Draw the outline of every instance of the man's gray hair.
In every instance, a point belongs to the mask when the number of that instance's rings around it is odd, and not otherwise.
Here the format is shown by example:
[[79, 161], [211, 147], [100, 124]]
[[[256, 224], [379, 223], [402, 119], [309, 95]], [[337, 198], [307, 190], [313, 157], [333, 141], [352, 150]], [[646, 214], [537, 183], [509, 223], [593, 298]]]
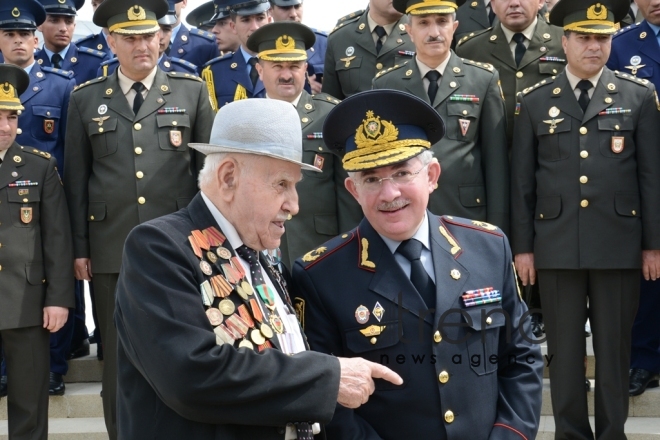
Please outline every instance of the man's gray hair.
[[200, 189], [207, 187], [214, 184], [214, 180], [216, 175], [217, 169], [221, 162], [227, 157], [229, 153], [214, 153], [206, 156], [203, 167], [199, 173], [198, 178], [198, 185]]

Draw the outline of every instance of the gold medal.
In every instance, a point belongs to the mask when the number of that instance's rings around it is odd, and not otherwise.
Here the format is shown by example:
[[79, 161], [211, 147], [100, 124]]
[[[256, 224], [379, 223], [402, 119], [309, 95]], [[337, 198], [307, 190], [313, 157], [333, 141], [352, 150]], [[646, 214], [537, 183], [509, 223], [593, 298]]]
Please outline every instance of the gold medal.
[[207, 262], [203, 260], [203, 261], [200, 262], [200, 268], [205, 275], [209, 276], [213, 273], [211, 265]]
[[260, 328], [261, 333], [268, 339], [272, 339], [274, 336], [273, 330], [265, 323], [262, 323], [259, 328]]
[[245, 339], [240, 342], [238, 347], [241, 348], [247, 348], [254, 351], [254, 347], [252, 343], [249, 340]]
[[229, 250], [223, 247], [218, 247], [220, 248], [216, 249], [217, 256], [223, 259], [228, 260], [231, 258], [231, 254]]
[[223, 315], [228, 316], [232, 315], [235, 311], [235, 306], [234, 304], [231, 300], [225, 299], [219, 303], [218, 308], [222, 313]]
[[248, 296], [244, 289], [242, 287], [242, 283], [237, 283], [235, 289], [238, 294], [242, 299], [247, 300], [248, 298]]
[[207, 317], [208, 317], [211, 324], [211, 325], [215, 327], [221, 324], [223, 320], [223, 316], [221, 312], [217, 309], [213, 308], [209, 308], [206, 312]]
[[263, 336], [259, 330], [255, 329], [250, 332], [250, 336], [252, 340], [255, 344], [259, 346], [265, 343], [266, 341], [265, 337]]
[[208, 259], [211, 263], [216, 263], [218, 258], [217, 257], [215, 253], [209, 251], [206, 255]]
[[245, 280], [244, 280], [241, 282], [241, 286], [242, 288], [248, 296], [250, 296], [254, 295], [254, 291], [251, 285]]
[[273, 313], [270, 314], [269, 320], [270, 324], [273, 328], [278, 334], [283, 334], [284, 332], [284, 325], [281, 319], [277, 314], [273, 312]]

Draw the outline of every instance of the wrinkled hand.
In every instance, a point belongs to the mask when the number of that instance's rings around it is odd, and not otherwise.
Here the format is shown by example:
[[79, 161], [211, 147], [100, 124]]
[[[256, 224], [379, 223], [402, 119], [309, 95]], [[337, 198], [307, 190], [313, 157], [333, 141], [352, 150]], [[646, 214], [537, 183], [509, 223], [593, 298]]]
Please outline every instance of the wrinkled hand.
[[52, 306], [44, 307], [43, 312], [43, 327], [47, 329], [52, 333], [56, 332], [63, 327], [67, 320], [68, 314], [69, 312], [68, 308]]
[[646, 280], [652, 280], [654, 281], [660, 278], [660, 250], [644, 250], [642, 253], [643, 275]]
[[339, 360], [341, 369], [339, 391], [337, 401], [343, 406], [354, 409], [357, 408], [368, 401], [369, 397], [375, 390], [374, 378], [384, 379], [396, 385], [401, 385], [404, 381], [399, 375], [385, 366], [365, 360], [361, 358], [338, 358]]
[[524, 253], [522, 254], [517, 254], [514, 258], [516, 270], [522, 282], [523, 286], [527, 286], [529, 284], [534, 285], [536, 281], [536, 273], [534, 265], [534, 253]]
[[308, 79], [311, 89], [311, 94], [315, 95], [321, 93], [322, 85], [322, 83], [316, 80], [316, 76], [315, 74], [313, 75], [308, 75]]
[[77, 280], [82, 280], [91, 281], [92, 276], [91, 261], [89, 258], [79, 258], [74, 260], [74, 275]]

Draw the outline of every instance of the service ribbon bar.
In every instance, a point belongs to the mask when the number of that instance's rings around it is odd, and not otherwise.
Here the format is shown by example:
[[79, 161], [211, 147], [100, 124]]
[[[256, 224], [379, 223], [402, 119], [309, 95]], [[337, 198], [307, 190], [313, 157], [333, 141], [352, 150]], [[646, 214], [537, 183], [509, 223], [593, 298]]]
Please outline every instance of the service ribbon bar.
[[598, 114], [602, 116], [607, 115], [623, 114], [627, 114], [631, 113], [631, 109], [617, 108], [609, 108], [601, 112]]
[[307, 135], [307, 139], [323, 139], [323, 135], [322, 132], [315, 132]]
[[472, 102], [479, 102], [479, 98], [477, 96], [473, 95], [453, 95], [450, 97], [450, 101]]
[[560, 62], [565, 63], [566, 61], [565, 59], [557, 57], [549, 56], [547, 57], [542, 57], [541, 56], [540, 61], [549, 62]]
[[159, 114], [184, 114], [186, 113], [186, 109], [175, 107], [165, 107], [167, 108], [160, 109], [156, 112]]
[[8, 184], [8, 187], [21, 187], [34, 186], [38, 186], [38, 182], [33, 182], [29, 180], [25, 180], [23, 181], [16, 181], [12, 183]]

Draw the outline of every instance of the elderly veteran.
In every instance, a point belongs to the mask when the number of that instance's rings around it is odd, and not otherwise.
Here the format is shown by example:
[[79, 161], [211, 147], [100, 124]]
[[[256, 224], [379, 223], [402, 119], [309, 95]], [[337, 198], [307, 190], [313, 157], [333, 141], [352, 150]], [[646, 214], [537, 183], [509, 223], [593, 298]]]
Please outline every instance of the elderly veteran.
[[309, 351], [289, 298], [286, 275], [261, 251], [278, 248], [287, 217], [298, 213], [298, 200], [295, 185], [301, 178], [301, 169], [319, 171], [313, 166], [302, 163], [301, 129], [296, 110], [286, 102], [259, 99], [241, 101], [224, 106], [216, 116], [209, 144], [189, 144], [207, 155], [199, 180], [201, 191], [184, 210], [137, 226], [127, 238], [117, 293], [116, 323], [119, 338], [118, 367], [118, 423], [120, 439], [172, 438], [221, 439], [313, 439], [312, 428], [308, 422], [329, 422], [337, 402], [351, 409], [365, 403], [374, 389], [373, 376], [401, 385], [401, 378], [386, 367], [359, 359], [344, 359]]
[[293, 302], [302, 315], [305, 332], [313, 350], [349, 357], [358, 356], [389, 366], [405, 379], [403, 388], [379, 381], [369, 402], [358, 409], [338, 408], [328, 428], [328, 439], [499, 439], [535, 439], [540, 417], [543, 361], [539, 347], [531, 339], [527, 308], [519, 296], [507, 238], [499, 228], [483, 222], [448, 216], [438, 217], [427, 210], [430, 195], [436, 187], [442, 169], [429, 148], [443, 137], [445, 130], [441, 117], [428, 103], [409, 94], [392, 90], [375, 90], [348, 97], [327, 116], [323, 134], [327, 147], [344, 155], [343, 163], [350, 176], [345, 185], [363, 208], [365, 218], [357, 228], [334, 239], [296, 261], [292, 276], [297, 290]]
[[280, 248], [283, 262], [291, 269], [295, 259], [340, 233], [356, 226], [362, 218], [362, 210], [345, 188], [344, 181], [347, 176], [339, 159], [325, 146], [321, 134], [323, 124], [327, 115], [339, 101], [326, 94], [311, 95], [304, 90], [308, 51], [313, 46], [315, 39], [314, 31], [302, 24], [293, 22], [279, 22], [265, 25], [254, 32], [248, 40], [248, 48], [258, 54], [259, 61], [255, 66], [264, 85], [267, 98], [289, 102], [296, 108], [302, 128], [303, 162], [319, 168], [323, 172], [303, 171], [304, 178], [297, 186], [301, 208], [297, 215], [289, 222], [288, 232], [283, 235]]
[[[548, 345], [548, 356], [555, 356], [549, 372], [557, 439], [613, 439], [625, 439], [624, 427], [629, 411], [629, 376], [632, 326], [638, 306], [641, 274], [654, 280], [660, 276], [660, 150], [657, 145], [660, 129], [655, 87], [647, 80], [605, 68], [617, 24], [630, 8], [628, 0], [560, 0], [549, 15], [551, 23], [565, 28], [562, 44], [567, 58], [567, 68], [553, 80], [546, 80], [523, 92], [519, 98], [520, 110], [515, 123], [512, 157], [512, 247], [523, 284], [534, 283], [538, 278]], [[584, 324], [588, 317], [591, 325], [596, 366], [595, 397], [595, 434], [589, 421], [588, 400], [584, 388]]]

